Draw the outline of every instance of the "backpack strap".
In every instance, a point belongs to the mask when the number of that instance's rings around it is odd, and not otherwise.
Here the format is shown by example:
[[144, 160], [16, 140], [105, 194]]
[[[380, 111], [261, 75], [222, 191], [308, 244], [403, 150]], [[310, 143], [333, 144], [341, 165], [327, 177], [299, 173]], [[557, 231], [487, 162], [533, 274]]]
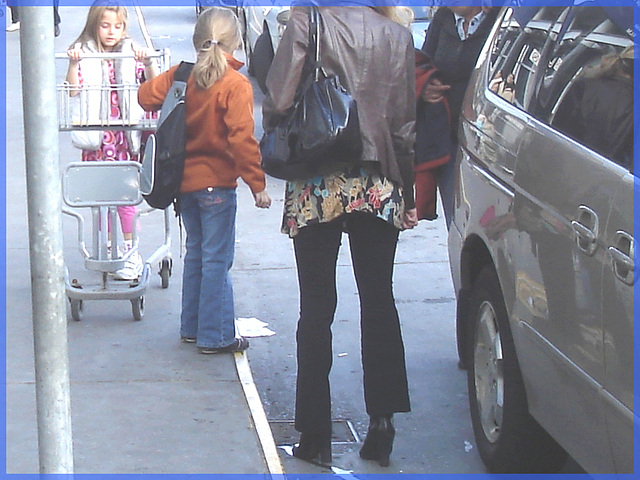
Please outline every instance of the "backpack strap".
[[157, 125], [159, 127], [178, 104], [182, 101], [184, 101], [187, 83], [189, 76], [194, 65], [193, 63], [183, 61], [179, 65], [174, 75], [174, 79], [170, 89], [166, 96], [161, 109]]
[[178, 81], [187, 82], [188, 78], [195, 63], [182, 61], [179, 66], [174, 75], [174, 81]]

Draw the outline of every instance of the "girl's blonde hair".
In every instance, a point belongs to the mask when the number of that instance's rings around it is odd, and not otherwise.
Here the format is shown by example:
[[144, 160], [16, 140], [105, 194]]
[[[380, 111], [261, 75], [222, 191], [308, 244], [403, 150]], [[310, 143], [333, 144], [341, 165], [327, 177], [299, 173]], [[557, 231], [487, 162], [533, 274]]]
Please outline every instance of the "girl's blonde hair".
[[126, 7], [120, 5], [116, 2], [108, 0], [96, 0], [91, 6], [89, 10], [84, 28], [79, 37], [71, 44], [70, 49], [74, 47], [77, 43], [85, 44], [92, 39], [98, 47], [99, 51], [103, 51], [98, 35], [98, 29], [104, 13], [107, 11], [114, 11], [123, 24], [123, 39], [127, 37], [128, 13]]
[[231, 54], [241, 46], [242, 39], [239, 21], [234, 12], [228, 8], [216, 7], [210, 7], [201, 14], [195, 26], [193, 37], [193, 43], [197, 53], [197, 60], [192, 72], [195, 83], [198, 88], [207, 89], [223, 76], [227, 69], [227, 60], [224, 53]]

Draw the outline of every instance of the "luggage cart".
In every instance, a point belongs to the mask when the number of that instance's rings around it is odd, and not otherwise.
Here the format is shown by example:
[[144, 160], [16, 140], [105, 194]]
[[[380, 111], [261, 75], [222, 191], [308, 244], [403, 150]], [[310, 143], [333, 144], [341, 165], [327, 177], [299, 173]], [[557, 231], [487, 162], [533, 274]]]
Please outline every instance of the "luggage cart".
[[[73, 320], [81, 321], [85, 300], [130, 300], [134, 320], [142, 320], [144, 313], [144, 295], [150, 282], [152, 265], [157, 263], [162, 288], [168, 287], [172, 269], [170, 226], [171, 215], [168, 209], [164, 209], [164, 241], [144, 262], [142, 274], [134, 280], [125, 281], [112, 279], [112, 274], [124, 266], [130, 255], [138, 251], [137, 223], [140, 217], [156, 210], [150, 207], [138, 209], [133, 222], [132, 248], [123, 256], [118, 255], [124, 242], [118, 232], [117, 207], [139, 205], [143, 200], [140, 191], [141, 163], [133, 161], [97, 161], [93, 162], [73, 162], [67, 165], [62, 175], [63, 197], [64, 202], [63, 213], [77, 220], [77, 243], [88, 277], [81, 280], [71, 275], [65, 266], [65, 286]], [[78, 115], [78, 110], [73, 102], [85, 103], [88, 95], [111, 95], [113, 91], [117, 91], [121, 99], [128, 97], [129, 101], [137, 101], [137, 85], [84, 85], [80, 88], [64, 82], [57, 86], [58, 99], [59, 131], [137, 130], [155, 131], [157, 119], [148, 115], [141, 118], [122, 118], [115, 120]], [[85, 240], [85, 218], [78, 209], [90, 209], [92, 239], [89, 246]], [[134, 58], [130, 53], [87, 54], [84, 58], [98, 58], [105, 59]], [[169, 64], [169, 52], [167, 48], [152, 55], [159, 60], [160, 71], [165, 71]], [[67, 54], [56, 54], [57, 59], [68, 59]], [[69, 94], [74, 90], [80, 93], [74, 97]]]

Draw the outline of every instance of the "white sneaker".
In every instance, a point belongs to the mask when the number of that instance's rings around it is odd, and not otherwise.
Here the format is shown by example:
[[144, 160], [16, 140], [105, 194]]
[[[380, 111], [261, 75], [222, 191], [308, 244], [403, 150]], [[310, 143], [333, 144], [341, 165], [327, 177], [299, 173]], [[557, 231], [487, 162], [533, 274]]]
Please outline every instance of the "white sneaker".
[[16, 31], [20, 29], [20, 22], [13, 22], [15, 23], [11, 23], [6, 29], [7, 32], [12, 32]]
[[142, 258], [139, 253], [135, 250], [129, 257], [125, 263], [124, 267], [114, 273], [114, 278], [117, 280], [134, 280], [142, 275], [144, 265], [143, 264]]

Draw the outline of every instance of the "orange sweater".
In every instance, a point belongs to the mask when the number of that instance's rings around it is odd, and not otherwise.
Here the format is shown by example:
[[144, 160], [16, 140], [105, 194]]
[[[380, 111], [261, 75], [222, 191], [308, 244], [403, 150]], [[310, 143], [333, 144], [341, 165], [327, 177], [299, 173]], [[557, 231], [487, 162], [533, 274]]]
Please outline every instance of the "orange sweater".
[[[227, 56], [229, 67], [224, 76], [207, 90], [197, 88], [192, 77], [188, 80], [186, 92], [186, 128], [187, 135], [185, 168], [181, 189], [183, 193], [198, 191], [210, 187], [236, 188], [238, 177], [242, 178], [254, 194], [264, 190], [266, 185], [265, 176], [260, 165], [260, 155], [258, 143], [254, 136], [253, 93], [249, 80], [237, 71], [243, 64], [231, 56]], [[138, 100], [141, 106], [148, 111], [156, 111], [160, 109], [167, 93], [171, 87], [177, 65], [166, 72], [142, 84], [139, 89]]]

